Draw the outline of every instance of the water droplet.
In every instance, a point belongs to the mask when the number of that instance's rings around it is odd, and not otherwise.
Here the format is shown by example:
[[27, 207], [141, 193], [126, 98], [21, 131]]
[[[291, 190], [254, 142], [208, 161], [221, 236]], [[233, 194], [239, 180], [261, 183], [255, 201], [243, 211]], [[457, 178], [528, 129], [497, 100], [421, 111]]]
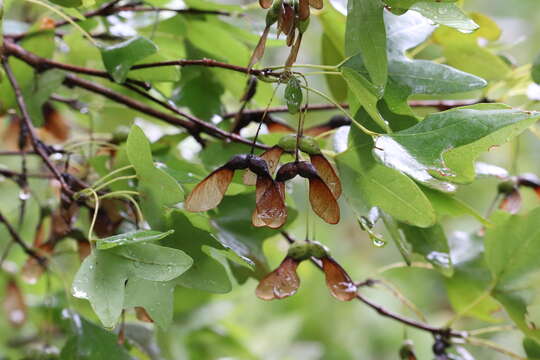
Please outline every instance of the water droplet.
[[83, 290], [79, 288], [75, 287], [73, 287], [72, 291], [72, 295], [77, 298], [85, 299], [88, 298], [88, 294]]
[[30, 192], [29, 192], [26, 190], [21, 190], [19, 194], [19, 199], [23, 201], [24, 201], [28, 200], [31, 196]]
[[436, 265], [447, 268], [451, 267], [450, 266], [450, 259], [449, 254], [440, 252], [433, 251], [426, 256], [427, 260], [435, 264]]
[[61, 160], [63, 156], [63, 154], [61, 153], [54, 153], [52, 154], [51, 154], [49, 158], [52, 160], [57, 161]]
[[371, 239], [374, 246], [379, 247], [383, 247], [388, 243], [385, 240], [377, 236], [370, 236]]

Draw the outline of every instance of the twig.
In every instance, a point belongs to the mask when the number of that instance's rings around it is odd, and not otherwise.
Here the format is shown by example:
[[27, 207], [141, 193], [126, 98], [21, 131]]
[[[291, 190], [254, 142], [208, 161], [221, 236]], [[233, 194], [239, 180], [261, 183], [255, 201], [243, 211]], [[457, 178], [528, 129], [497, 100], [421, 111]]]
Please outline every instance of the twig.
[[35, 259], [41, 266], [45, 267], [46, 259], [41, 256], [29, 247], [27, 245], [21, 238], [12, 226], [7, 220], [4, 216], [0, 210], [0, 223], [3, 223], [7, 229], [13, 241], [19, 245], [23, 250], [26, 254]]
[[464, 339], [466, 343], [470, 344], [470, 345], [486, 347], [503, 354], [511, 358], [518, 360], [527, 360], [527, 358], [519, 355], [511, 351], [506, 349], [491, 341], [474, 337], [468, 337]]
[[[182, 127], [191, 132], [195, 132], [200, 130], [210, 135], [219, 138], [223, 138], [235, 142], [251, 145], [251, 141], [236, 134], [233, 134], [221, 129], [210, 123], [205, 122], [199, 119], [196, 123], [191, 122], [174, 115], [163, 112], [152, 107], [121, 94], [113, 91], [101, 85], [80, 78], [73, 75], [68, 75], [64, 82], [68, 86], [76, 86], [101, 95], [106, 97], [116, 102], [126, 105], [130, 108], [146, 114], [173, 125]], [[268, 149], [269, 147], [263, 144], [257, 144], [257, 148]], [[187, 119], [195, 119], [191, 114]]]
[[50, 174], [29, 173], [25, 175], [22, 173], [9, 170], [5, 169], [0, 169], [0, 175], [4, 176], [8, 178], [18, 178], [24, 176], [30, 177], [33, 178], [50, 179], [55, 178], [54, 175]]
[[[105, 71], [82, 67], [59, 62], [38, 56], [26, 50], [12, 41], [6, 40], [4, 43], [4, 55], [12, 55], [25, 62], [29, 65], [35, 68], [39, 73], [54, 68], [80, 74], [88, 75], [113, 80], [111, 76]], [[146, 89], [150, 89], [150, 85], [143, 81], [128, 79], [126, 81]]]
[[[429, 332], [435, 335], [440, 335], [446, 337], [464, 338], [467, 336], [466, 332], [457, 331], [449, 328], [442, 328], [436, 327], [405, 317], [386, 309], [380, 305], [379, 305], [368, 299], [359, 293], [357, 293], [355, 298], [370, 307], [382, 316], [393, 319], [405, 325]], [[294, 243], [295, 241], [287, 232], [283, 231], [281, 233], [289, 243]], [[311, 258], [312, 263], [322, 271], [322, 266], [319, 260], [315, 258]]]
[[215, 67], [231, 70], [237, 72], [259, 76], [268, 76], [279, 77], [281, 73], [275, 71], [271, 69], [266, 68], [262, 69], [252, 69], [245, 67], [221, 62], [211, 59], [199, 59], [191, 60], [178, 60], [158, 62], [134, 65], [131, 70], [143, 69], [159, 67], [176, 66], [184, 67], [185, 66], [192, 66]]
[[30, 118], [22, 92], [20, 87], [8, 62], [6, 57], [2, 56], [2, 62], [5, 72], [14, 91], [16, 100], [23, 120], [26, 125], [31, 142], [35, 152], [41, 157], [45, 164], [60, 183], [64, 191], [68, 194], [72, 195], [73, 191], [68, 187], [62, 175], [55, 166], [54, 166], [49, 158], [44, 146], [39, 140]]
[[[490, 102], [486, 99], [477, 100], [472, 99], [470, 100], [413, 100], [408, 102], [409, 106], [414, 107], [435, 107], [441, 110], [446, 110], [457, 107], [471, 105], [483, 102]], [[333, 104], [312, 104], [310, 105], [305, 105], [301, 110], [314, 111], [320, 111], [335, 110], [339, 108]], [[288, 112], [288, 108], [285, 106], [280, 106], [276, 107], [268, 108], [268, 113], [284, 113]], [[253, 115], [262, 114], [265, 109], [253, 109], [251, 110], [244, 110], [242, 114], [249, 115]], [[235, 116], [236, 112], [227, 113], [222, 116], [225, 119], [231, 118]], [[349, 108], [349, 104], [341, 103], [340, 107], [347, 109]]]
[[[178, 14], [206, 15], [215, 15], [230, 16], [234, 14], [226, 11], [214, 10], [206, 10], [193, 8], [177, 9], [161, 7], [140, 7], [134, 6], [127, 5], [114, 8], [114, 12], [128, 11], [135, 12], [174, 12]], [[238, 16], [243, 16], [243, 14], [239, 13]]]
[[[162, 8], [144, 7], [140, 7], [133, 5], [115, 6], [120, 0], [115, 0], [104, 4], [97, 9], [84, 14], [84, 18], [87, 19], [100, 16], [109, 16], [117, 13], [126, 11], [137, 12], [145, 12], [168, 11], [175, 12], [179, 14], [192, 15], [213, 15], [232, 16], [234, 13], [214, 10], [208, 10], [191, 8], [181, 9]], [[34, 31], [26, 32], [14, 35], [6, 36], [16, 41], [20, 40], [23, 38], [40, 32], [41, 31]], [[54, 28], [59, 28], [69, 24], [70, 22], [64, 19], [54, 23]], [[72, 22], [77, 22], [81, 21], [81, 18], [71, 17]]]

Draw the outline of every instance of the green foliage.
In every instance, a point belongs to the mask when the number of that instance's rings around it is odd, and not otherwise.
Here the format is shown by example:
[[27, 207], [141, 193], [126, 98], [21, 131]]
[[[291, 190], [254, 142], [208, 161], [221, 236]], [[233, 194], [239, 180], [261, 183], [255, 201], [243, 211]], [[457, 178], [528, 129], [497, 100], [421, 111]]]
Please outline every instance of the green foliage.
[[[8, 65], [0, 70], [0, 239], [1, 264], [0, 291], [5, 314], [0, 322], [0, 353], [7, 358], [96, 359], [391, 359], [403, 348], [413, 349], [418, 359], [434, 358], [433, 334], [445, 339], [454, 358], [496, 359], [493, 349], [517, 359], [540, 359], [539, 230], [538, 140], [540, 57], [534, 57], [538, 7], [534, 0], [490, 2], [483, 0], [349, 0], [345, 9], [331, 2], [259, 2], [277, 11], [275, 24], [266, 29], [265, 11], [246, 5], [199, 0], [184, 0], [185, 10], [173, 1], [118, 2], [85, 0], [17, 1], [1, 1], [2, 51]], [[269, 278], [276, 298], [299, 291], [294, 297], [271, 302], [260, 301], [256, 283]], [[359, 286], [351, 305], [332, 300], [331, 292]], [[332, 226], [319, 220], [311, 209], [336, 213], [340, 223]], [[190, 212], [189, 201], [198, 194], [200, 203], [218, 204], [206, 212]], [[288, 221], [277, 230], [262, 221], [285, 214]], [[256, 67], [248, 67], [253, 49], [267, 47]], [[529, 33], [525, 46], [505, 42]], [[296, 64], [286, 64], [285, 56], [299, 50]], [[301, 35], [289, 29], [311, 22]], [[319, 242], [330, 249], [308, 254]], [[302, 138], [296, 137], [297, 124], [304, 125]], [[26, 129], [23, 113], [35, 128]], [[275, 37], [276, 27], [289, 38]], [[247, 79], [256, 83], [246, 94]]]
[[115, 81], [120, 83], [124, 82], [132, 65], [136, 63], [140, 60], [144, 59], [156, 53], [158, 49], [154, 43], [145, 37], [138, 36], [124, 42], [110, 46], [105, 47], [101, 49], [101, 53], [104, 66]]
[[75, 277], [72, 292], [75, 297], [88, 299], [96, 313], [105, 327], [112, 328], [116, 323], [123, 309], [126, 282], [133, 278], [138, 278], [151, 281], [169, 281], [179, 276], [192, 266], [193, 260], [182, 251], [156, 245], [144, 244], [138, 244], [126, 245], [106, 250], [95, 250], [85, 259]]

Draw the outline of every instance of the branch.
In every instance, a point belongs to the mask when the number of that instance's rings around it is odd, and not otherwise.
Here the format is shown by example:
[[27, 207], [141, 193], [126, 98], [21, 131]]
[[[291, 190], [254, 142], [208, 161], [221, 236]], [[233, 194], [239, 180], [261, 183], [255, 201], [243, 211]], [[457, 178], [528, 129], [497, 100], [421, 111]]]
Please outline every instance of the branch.
[[[81, 67], [63, 63], [38, 56], [9, 40], [4, 41], [4, 54], [7, 56], [12, 55], [23, 61], [29, 65], [35, 68], [38, 72], [42, 72], [54, 68], [80, 74], [88, 75], [113, 80], [111, 76], [105, 71]], [[146, 82], [132, 79], [127, 79], [126, 82], [129, 82], [146, 89], [151, 88]]]
[[[468, 100], [412, 100], [408, 102], [409, 106], [414, 107], [435, 107], [442, 111], [454, 108], [456, 107], [472, 105], [480, 103], [492, 102], [487, 99], [470, 99]], [[284, 113], [288, 112], [288, 108], [286, 106], [270, 107], [266, 112], [266, 109], [260, 109], [244, 110], [242, 114], [249, 115], [254, 115], [261, 114], [265, 112], [270, 113]], [[336, 105], [332, 104], [313, 104], [311, 105], [306, 105], [301, 109], [309, 111], [321, 111], [334, 110], [338, 109]], [[222, 116], [225, 119], [236, 117], [236, 112], [230, 112], [232, 113], [227, 113]], [[349, 104], [344, 103], [339, 105], [347, 110], [349, 108]], [[264, 69], [260, 71], [266, 71]]]
[[4, 176], [4, 177], [12, 179], [13, 178], [18, 178], [26, 176], [27, 177], [37, 178], [44, 179], [50, 179], [54, 178], [54, 175], [49, 174], [29, 173], [25, 174], [6, 169], [0, 169], [0, 175]]
[[[208, 10], [192, 8], [178, 9], [159, 7], [141, 7], [130, 5], [123, 5], [125, 6], [120, 6], [113, 9], [113, 12], [129, 11], [132, 12], [174, 12], [178, 14], [197, 15], [214, 15], [231, 16], [234, 14], [226, 11], [214, 10]], [[239, 13], [238, 16], [243, 16], [243, 14]]]
[[195, 60], [176, 60], [159, 62], [142, 64], [134, 65], [131, 70], [143, 69], [159, 67], [176, 66], [184, 67], [185, 66], [193, 66], [214, 67], [221, 68], [247, 74], [258, 76], [268, 76], [279, 77], [281, 74], [269, 68], [259, 69], [252, 69], [245, 67], [221, 62], [211, 59], [197, 59]]
[[73, 191], [68, 187], [62, 175], [52, 163], [43, 143], [39, 140], [30, 118], [26, 104], [20, 87], [8, 62], [6, 57], [2, 56], [2, 62], [5, 72], [14, 91], [16, 100], [23, 120], [28, 130], [28, 134], [35, 152], [39, 155], [52, 173], [60, 183], [64, 191], [72, 196]]
[[[463, 338], [467, 335], [466, 333], [446, 328], [435, 327], [409, 318], [404, 317], [385, 308], [373, 302], [359, 293], [357, 293], [355, 298], [370, 307], [382, 316], [393, 319], [405, 325], [429, 332], [435, 335], [441, 335], [447, 337]], [[294, 243], [295, 241], [287, 232], [281, 231], [282, 236], [290, 243]], [[312, 257], [311, 262], [322, 271], [322, 266], [318, 259]], [[363, 283], [370, 283], [367, 281]]]
[[41, 266], [45, 268], [46, 259], [41, 256], [29, 247], [26, 244], [12, 226], [3, 215], [0, 211], [0, 223], [3, 223], [7, 229], [13, 241], [19, 245], [23, 250], [26, 254], [35, 259]]
[[[251, 145], [252, 141], [235, 134], [233, 134], [219, 128], [212, 124], [196, 118], [190, 115], [183, 113], [176, 109], [175, 112], [182, 114], [185, 118], [195, 122], [191, 122], [174, 115], [163, 112], [143, 103], [109, 89], [103, 86], [80, 78], [73, 75], [68, 75], [63, 83], [68, 86], [76, 86], [101, 95], [143, 113], [173, 125], [182, 127], [191, 133], [201, 131], [217, 138], [223, 138], [235, 142]], [[257, 143], [255, 146], [262, 149], [269, 149], [266, 145]], [[145, 94], [147, 98], [152, 96]], [[154, 100], [159, 103], [159, 100], [155, 99]]]
[[[110, 16], [124, 11], [137, 12], [164, 12], [162, 11], [174, 12], [178, 14], [195, 15], [215, 15], [232, 16], [234, 13], [214, 10], [209, 10], [190, 8], [180, 9], [145, 7], [141, 7], [137, 5], [131, 5], [115, 6], [120, 0], [115, 0], [104, 4], [97, 9], [86, 13], [83, 15], [85, 19], [102, 16]], [[7, 35], [7, 37], [17, 41], [21, 40], [23, 38], [40, 32], [39, 30], [35, 31], [26, 32], [14, 35]], [[59, 20], [54, 23], [54, 28], [62, 27], [69, 24], [70, 22], [66, 20]], [[77, 17], [73, 17], [70, 19], [74, 22], [78, 22], [82, 20]]]

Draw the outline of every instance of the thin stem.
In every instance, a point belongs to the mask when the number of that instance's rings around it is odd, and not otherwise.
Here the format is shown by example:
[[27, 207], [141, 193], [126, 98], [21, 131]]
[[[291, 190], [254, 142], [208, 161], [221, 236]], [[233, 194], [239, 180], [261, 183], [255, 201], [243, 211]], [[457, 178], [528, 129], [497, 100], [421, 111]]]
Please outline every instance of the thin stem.
[[116, 177], [92, 189], [92, 191], [94, 191], [96, 192], [102, 189], [107, 187], [112, 184], [118, 181], [136, 179], [137, 177], [137, 175], [130, 175], [126, 176], [122, 176]]
[[114, 170], [109, 173], [101, 178], [95, 181], [93, 185], [94, 187], [102, 183], [107, 179], [117, 174], [126, 170], [134, 168], [133, 165], [127, 165]]
[[372, 137], [377, 137], [381, 135], [381, 134], [372, 131], [368, 129], [361, 124], [356, 121], [342, 106], [327, 95], [320, 91], [319, 90], [301, 85], [301, 87], [318, 95], [322, 97], [336, 106], [337, 109], [341, 111], [344, 115], [351, 119], [353, 124], [366, 134]]
[[306, 68], [324, 70], [336, 70], [338, 66], [326, 65], [306, 64], [293, 64], [295, 65], [285, 66], [275, 66], [269, 67], [266, 69], [275, 70], [279, 70], [289, 68]]
[[470, 336], [474, 336], [504, 331], [510, 331], [515, 330], [518, 328], [516, 326], [512, 325], [499, 325], [497, 326], [492, 326], [473, 330], [469, 330], [468, 333]]
[[[264, 118], [266, 117], [267, 113], [263, 111], [263, 115], [262, 115], [257, 128], [254, 138], [253, 138], [250, 151], [253, 156], [254, 152], [254, 151], [260, 131], [264, 122]], [[267, 108], [269, 108], [273, 100], [279, 86], [279, 82], [274, 89], [267, 105]]]
[[342, 73], [340, 72], [322, 71], [316, 71], [312, 72], [309, 72], [304, 74], [304, 76], [322, 75], [331, 75], [342, 76]]
[[465, 342], [471, 345], [484, 347], [489, 348], [517, 360], [527, 360], [527, 358], [519, 355], [511, 351], [504, 348], [493, 342], [487, 340], [474, 337], [464, 337]]
[[95, 207], [94, 206], [94, 211], [91, 223], [89, 229], [88, 234], [88, 238], [90, 242], [92, 239], [92, 233], [95, 226], [96, 220], [97, 222], [97, 217], [99, 210], [100, 203], [99, 201], [99, 197], [97, 193], [97, 192], [90, 188], [87, 190], [90, 191], [94, 197]]
[[[386, 309], [370, 300], [358, 292], [355, 298], [374, 310], [382, 316], [395, 320], [405, 325], [435, 334], [442, 335], [447, 337], [464, 338], [468, 335], [466, 332], [457, 331], [449, 328], [445, 328], [435, 327], [422, 322], [419, 322], [409, 318], [404, 317], [391, 311]], [[294, 243], [295, 241], [287, 232], [281, 231], [282, 236], [290, 243]], [[322, 265], [319, 259], [311, 258], [311, 262], [322, 271]], [[372, 284], [372, 281], [368, 282]]]
[[399, 262], [391, 264], [390, 264], [379, 269], [376, 272], [380, 274], [393, 269], [402, 268], [407, 268], [411, 267], [416, 268], [421, 268], [431, 270], [433, 269], [433, 265], [429, 264], [430, 263], [418, 262], [412, 262], [408, 264], [404, 262]]
[[11, 237], [13, 242], [17, 243], [23, 250], [26, 254], [33, 258], [45, 269], [46, 259], [41, 256], [31, 248], [27, 246], [20, 236], [9, 222], [0, 211], [0, 223], [3, 223], [7, 229]]
[[73, 26], [86, 37], [87, 37], [90, 42], [96, 47], [99, 47], [99, 44], [94, 40], [90, 34], [81, 27], [67, 15], [65, 14], [61, 11], [50, 5], [39, 0], [26, 0], [26, 1], [42, 6], [55, 13]]
[[447, 327], [449, 327], [456, 321], [466, 314], [476, 306], [490, 296], [492, 292], [496, 285], [496, 281], [493, 281], [487, 289], [480, 295], [463, 309], [454, 315], [446, 324]]
[[20, 87], [6, 57], [2, 56], [1, 60], [6, 74], [14, 91], [16, 100], [24, 122], [26, 126], [35, 152], [39, 155], [50, 170], [60, 183], [63, 189], [67, 194], [72, 195], [73, 191], [68, 187], [62, 175], [52, 163], [48, 157], [48, 155], [44, 149], [43, 144], [38, 139], [37, 134], [34, 128]]
[[384, 279], [378, 279], [375, 281], [381, 284], [400, 301], [403, 305], [414, 313], [418, 318], [424, 322], [428, 322], [427, 321], [424, 315], [417, 306], [403, 295], [393, 284], [388, 281]]
[[117, 192], [112, 192], [101, 196], [101, 199], [110, 198], [122, 198], [126, 199], [132, 203], [136, 210], [136, 220], [138, 224], [142, 224], [144, 220], [143, 214], [138, 204], [134, 198], [130, 195], [139, 195], [139, 193], [135, 191], [115, 191]]

